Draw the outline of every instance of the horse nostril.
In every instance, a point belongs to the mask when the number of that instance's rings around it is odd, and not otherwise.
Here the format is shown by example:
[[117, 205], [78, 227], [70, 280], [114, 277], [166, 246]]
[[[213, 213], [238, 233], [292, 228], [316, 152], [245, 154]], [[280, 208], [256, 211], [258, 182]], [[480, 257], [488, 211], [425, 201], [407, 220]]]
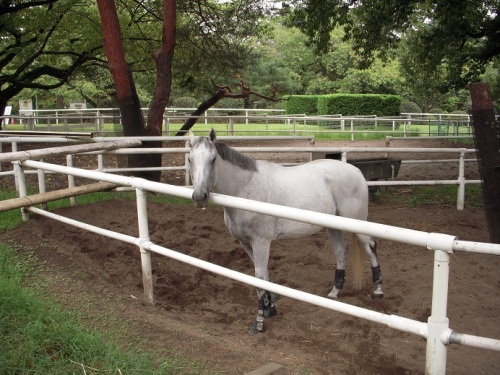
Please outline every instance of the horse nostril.
[[192, 195], [192, 201], [198, 205], [205, 206], [208, 201], [208, 199], [209, 193], [205, 191], [205, 192], [194, 191]]

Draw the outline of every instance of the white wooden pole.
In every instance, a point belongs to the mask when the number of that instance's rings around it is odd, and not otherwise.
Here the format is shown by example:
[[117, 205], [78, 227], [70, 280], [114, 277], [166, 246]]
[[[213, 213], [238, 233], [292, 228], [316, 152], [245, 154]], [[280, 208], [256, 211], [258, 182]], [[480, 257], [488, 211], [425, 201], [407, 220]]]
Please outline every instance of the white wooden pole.
[[449, 255], [446, 251], [440, 250], [434, 250], [434, 264], [433, 287], [432, 304], [431, 315], [428, 319], [428, 332], [426, 350], [426, 362], [425, 375], [446, 375], [447, 348], [445, 344], [446, 340], [446, 335], [449, 329], [449, 321], [447, 317], [448, 284], [449, 272]]
[[459, 159], [459, 172], [458, 181], [459, 183], [457, 195], [457, 210], [464, 210], [465, 202], [465, 171], [464, 173], [465, 165], [465, 149], [461, 149]]
[[136, 187], [136, 195], [137, 209], [139, 233], [141, 260], [144, 295], [145, 302], [151, 305], [154, 305], [153, 283], [151, 257], [149, 250], [148, 250], [142, 246], [145, 242], [150, 242], [149, 234], [147, 204], [147, 197], [146, 192], [142, 189]]
[[[73, 175], [69, 175], [68, 173], [68, 188], [72, 188], [75, 187], [75, 178]], [[68, 167], [73, 167], [73, 158], [71, 154], [68, 154], [66, 157], [66, 163]], [[75, 196], [71, 196], [73, 197], [70, 197], [70, 206], [75, 206], [76, 204], [76, 200]]]
[[[11, 152], [18, 152], [18, 146], [17, 142], [13, 141], [11, 144]], [[16, 191], [19, 192], [19, 186], [17, 177], [16, 174], [14, 179]], [[14, 173], [15, 171], [15, 165], [14, 167]]]
[[[46, 193], [46, 189], [45, 172], [43, 169], [38, 169], [37, 173], [38, 177], [38, 179], [39, 193], [42, 194]], [[43, 209], [47, 209], [47, 203], [42, 203], [42, 207]], [[44, 159], [40, 160], [43, 161], [43, 160]]]
[[[19, 196], [21, 198], [26, 196], [27, 195], [27, 191], [24, 170], [22, 164], [19, 162], [14, 162], [15, 178], [17, 183]], [[27, 212], [24, 208], [21, 208], [22, 220], [26, 222], [29, 218], [29, 216]]]
[[103, 171], [104, 169], [104, 163], [103, 154], [98, 154], [97, 158], [98, 164], [98, 169], [99, 171]]

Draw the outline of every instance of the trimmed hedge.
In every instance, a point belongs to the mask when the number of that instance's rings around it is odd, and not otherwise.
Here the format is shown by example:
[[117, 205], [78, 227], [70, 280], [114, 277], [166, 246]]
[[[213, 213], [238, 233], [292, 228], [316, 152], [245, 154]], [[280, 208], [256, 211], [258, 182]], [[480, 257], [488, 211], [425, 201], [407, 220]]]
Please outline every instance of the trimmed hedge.
[[400, 114], [402, 101], [401, 97], [394, 95], [366, 94], [332, 94], [328, 95], [295, 95], [288, 98], [284, 103], [284, 108], [287, 114], [300, 114], [304, 113], [308, 115], [329, 115], [340, 114], [344, 116], [374, 115], [381, 116], [392, 116]]
[[318, 100], [318, 115], [341, 114], [345, 116], [370, 115], [387, 116], [399, 115], [401, 110], [401, 99], [399, 96], [391, 95], [365, 94], [333, 94], [320, 96]]
[[317, 102], [320, 95], [294, 95], [286, 98], [283, 102], [283, 108], [286, 112], [286, 114], [296, 114], [317, 115]]

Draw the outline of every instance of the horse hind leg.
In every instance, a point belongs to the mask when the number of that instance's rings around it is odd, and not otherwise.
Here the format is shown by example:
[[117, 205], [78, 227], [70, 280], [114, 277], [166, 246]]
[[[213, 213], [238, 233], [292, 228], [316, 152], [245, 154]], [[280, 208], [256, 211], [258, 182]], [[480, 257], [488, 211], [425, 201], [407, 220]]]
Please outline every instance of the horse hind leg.
[[[356, 246], [360, 246], [364, 251], [368, 257], [370, 261], [372, 273], [372, 279], [374, 284], [373, 299], [382, 299], [384, 295], [382, 289], [382, 277], [379, 263], [377, 257], [377, 244], [375, 240], [371, 237], [366, 235], [356, 234], [353, 239]], [[356, 238], [358, 242], [356, 245]]]
[[331, 291], [328, 295], [329, 298], [336, 299], [338, 298], [338, 294], [344, 285], [345, 279], [345, 259], [347, 248], [344, 237], [343, 233], [339, 230], [329, 228], [327, 231], [328, 236], [333, 246], [336, 258], [336, 269], [334, 278], [333, 287]]

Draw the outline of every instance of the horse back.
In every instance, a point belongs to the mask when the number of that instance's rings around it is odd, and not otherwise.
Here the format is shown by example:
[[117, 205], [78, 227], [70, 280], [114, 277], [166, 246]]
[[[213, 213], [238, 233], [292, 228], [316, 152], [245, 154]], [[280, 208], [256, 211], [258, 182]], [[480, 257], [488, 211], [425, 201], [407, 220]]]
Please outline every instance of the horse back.
[[260, 183], [263, 188], [253, 190], [256, 195], [262, 195], [263, 201], [332, 214], [355, 218], [366, 219], [368, 202], [368, 188], [365, 178], [358, 168], [350, 164], [335, 160], [321, 159], [291, 167], [284, 167], [276, 164], [266, 163], [266, 168], [259, 168], [259, 173], [262, 180]]

